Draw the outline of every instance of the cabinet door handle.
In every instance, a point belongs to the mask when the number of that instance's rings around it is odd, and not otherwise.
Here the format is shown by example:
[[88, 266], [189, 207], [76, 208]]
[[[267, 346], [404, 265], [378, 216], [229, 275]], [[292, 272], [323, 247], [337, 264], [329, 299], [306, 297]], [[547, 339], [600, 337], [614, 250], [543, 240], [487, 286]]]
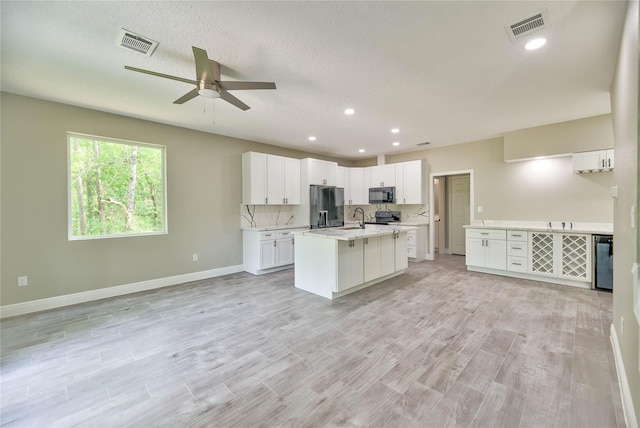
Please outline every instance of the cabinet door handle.
[[519, 247], [512, 247], [512, 249], [516, 250], [520, 250], [523, 248]]
[[481, 232], [481, 235], [489, 235], [489, 233], [483, 232]]
[[265, 204], [269, 203], [268, 202], [268, 198], [265, 198]]
[[274, 247], [276, 247], [276, 241], [274, 241], [273, 244]]
[[523, 265], [521, 263], [513, 262], [512, 265], [519, 266]]
[[512, 234], [512, 237], [522, 237], [522, 235], [520, 234]]
[[608, 159], [608, 167], [611, 167], [611, 159]]

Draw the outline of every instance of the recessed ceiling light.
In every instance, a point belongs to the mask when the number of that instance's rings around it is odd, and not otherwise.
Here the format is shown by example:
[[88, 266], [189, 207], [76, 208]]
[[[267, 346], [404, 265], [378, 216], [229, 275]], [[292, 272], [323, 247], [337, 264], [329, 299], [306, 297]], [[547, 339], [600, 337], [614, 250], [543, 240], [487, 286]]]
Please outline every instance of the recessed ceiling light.
[[546, 44], [546, 39], [544, 38], [535, 38], [537, 39], [533, 39], [526, 43], [525, 48], [527, 50], [534, 50], [538, 49]]
[[361, 153], [364, 153], [365, 151], [365, 149], [359, 149], [360, 154]]
[[316, 137], [314, 136], [309, 136], [308, 139], [310, 141], [316, 141]]
[[355, 112], [356, 111], [352, 108], [348, 108], [344, 110], [344, 113], [347, 115], [353, 115]]
[[391, 144], [394, 146], [399, 146], [400, 144], [400, 142], [396, 141]]
[[391, 132], [395, 134], [400, 132], [399, 128], [395, 128], [391, 129]]

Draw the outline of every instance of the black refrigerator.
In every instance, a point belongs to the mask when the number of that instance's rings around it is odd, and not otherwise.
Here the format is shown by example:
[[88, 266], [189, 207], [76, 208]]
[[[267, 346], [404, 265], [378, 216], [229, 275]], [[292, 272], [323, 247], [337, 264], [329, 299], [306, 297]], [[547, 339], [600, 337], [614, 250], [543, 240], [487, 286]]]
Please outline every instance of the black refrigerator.
[[310, 225], [312, 229], [318, 228], [335, 227], [344, 225], [344, 189], [333, 186], [310, 185]]

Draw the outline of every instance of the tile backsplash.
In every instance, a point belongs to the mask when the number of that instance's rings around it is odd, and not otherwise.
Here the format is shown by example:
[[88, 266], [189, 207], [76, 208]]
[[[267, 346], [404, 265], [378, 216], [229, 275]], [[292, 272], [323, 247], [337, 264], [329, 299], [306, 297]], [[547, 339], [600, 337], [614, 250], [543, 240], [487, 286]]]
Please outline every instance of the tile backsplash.
[[365, 221], [375, 221], [375, 212], [384, 210], [401, 211], [401, 216], [400, 221], [405, 222], [428, 222], [429, 213], [428, 209], [428, 205], [424, 204], [420, 205], [404, 205], [382, 204], [377, 204], [373, 205], [354, 206], [356, 205], [345, 206], [345, 222], [360, 221], [361, 215], [359, 214], [354, 217], [354, 212], [357, 207], [363, 208], [365, 215]]

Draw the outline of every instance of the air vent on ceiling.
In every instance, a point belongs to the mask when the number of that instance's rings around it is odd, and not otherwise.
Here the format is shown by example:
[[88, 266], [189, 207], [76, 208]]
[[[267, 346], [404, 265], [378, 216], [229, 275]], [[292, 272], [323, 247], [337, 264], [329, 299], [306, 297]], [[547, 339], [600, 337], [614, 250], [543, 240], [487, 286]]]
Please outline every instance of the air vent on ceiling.
[[117, 44], [122, 47], [141, 53], [147, 56], [151, 56], [158, 44], [158, 42], [149, 39], [129, 31], [125, 29], [121, 29], [118, 40]]
[[415, 145], [420, 146], [425, 146], [430, 144], [430, 142], [424, 142], [422, 143], [418, 143]]
[[542, 30], [548, 27], [547, 10], [543, 9], [533, 15], [520, 19], [513, 23], [505, 26], [505, 28], [512, 42], [529, 35]]

